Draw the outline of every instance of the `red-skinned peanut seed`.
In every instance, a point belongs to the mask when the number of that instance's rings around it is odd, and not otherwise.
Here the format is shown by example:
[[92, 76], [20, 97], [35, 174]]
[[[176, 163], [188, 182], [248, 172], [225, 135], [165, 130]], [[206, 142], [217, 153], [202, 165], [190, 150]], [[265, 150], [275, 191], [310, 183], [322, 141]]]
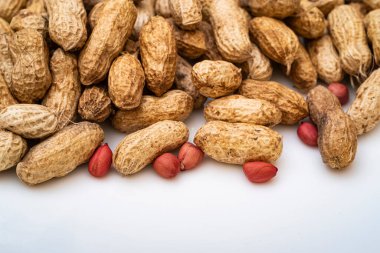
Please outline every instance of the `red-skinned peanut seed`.
[[348, 103], [349, 99], [349, 91], [346, 85], [339, 83], [331, 83], [328, 87], [328, 88], [339, 100], [342, 106]]
[[170, 153], [165, 153], [158, 157], [157, 157], [153, 163], [153, 167], [157, 174], [159, 174], [161, 177], [169, 179], [175, 177], [180, 171], [180, 162], [178, 158], [174, 155]]
[[204, 153], [200, 148], [195, 145], [191, 143], [187, 142], [181, 147], [179, 152], [178, 157], [181, 163], [181, 170], [183, 171], [192, 169], [199, 165], [202, 161], [204, 157]]
[[248, 180], [254, 183], [264, 183], [270, 180], [274, 177], [276, 176], [278, 169], [273, 165], [269, 163], [257, 161], [258, 162], [248, 162], [243, 165], [243, 170]]
[[89, 162], [88, 169], [89, 172], [92, 176], [97, 177], [102, 177], [106, 175], [110, 169], [110, 168], [112, 164], [112, 152], [108, 145], [109, 144], [103, 144], [95, 151]]
[[299, 126], [297, 130], [297, 134], [301, 141], [307, 145], [314, 147], [317, 147], [318, 145], [318, 131], [317, 127], [313, 124], [309, 122], [302, 122]]

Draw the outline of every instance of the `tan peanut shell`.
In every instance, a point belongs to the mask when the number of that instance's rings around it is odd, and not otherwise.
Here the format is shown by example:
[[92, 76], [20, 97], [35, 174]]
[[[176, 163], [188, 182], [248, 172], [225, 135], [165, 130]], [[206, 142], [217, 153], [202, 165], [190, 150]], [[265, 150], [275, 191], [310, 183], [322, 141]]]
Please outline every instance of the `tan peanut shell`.
[[207, 50], [206, 49], [205, 55], [208, 60], [223, 60], [223, 59], [216, 45], [215, 36], [214, 38], [213, 30], [212, 26], [208, 23], [204, 21], [202, 21], [199, 26], [199, 30], [202, 31], [205, 35], [206, 42], [206, 46]]
[[147, 87], [157, 96], [160, 96], [172, 87], [175, 76], [177, 51], [176, 48], [176, 42], [174, 33], [174, 29], [170, 23], [162, 17], [156, 16], [151, 18], [149, 22], [143, 27], [140, 33], [140, 50], [142, 63], [145, 74]]
[[0, 17], [0, 34], [6, 34], [10, 36], [14, 33], [13, 32], [11, 28], [9, 23], [7, 21]]
[[359, 88], [356, 93], [357, 95], [347, 113], [355, 123], [359, 135], [366, 133], [370, 131], [376, 127], [380, 120], [380, 69], [376, 69], [369, 77]]
[[183, 121], [188, 118], [193, 109], [193, 98], [184, 91], [177, 90], [173, 90], [166, 93], [161, 97], [148, 96], [148, 95], [143, 96], [140, 106], [132, 110], [124, 111], [118, 110], [112, 119], [112, 124], [114, 128], [122, 132], [131, 133], [149, 126], [159, 121], [168, 120]]
[[81, 83], [85, 85], [90, 85], [102, 81], [106, 76], [113, 61], [123, 49], [126, 42], [133, 30], [133, 26], [136, 20], [137, 12], [136, 8], [131, 0], [114, 0], [110, 1], [107, 1], [98, 21], [80, 54], [79, 61], [79, 68]]
[[16, 171], [19, 178], [25, 183], [29, 185], [35, 185], [49, 180], [53, 178], [61, 177], [65, 176], [79, 166], [87, 161], [91, 156], [95, 150], [102, 142], [104, 138], [104, 133], [101, 127], [97, 124], [86, 122], [83, 122], [71, 125], [64, 128], [54, 135], [38, 144], [32, 148], [17, 166]]
[[282, 114], [280, 110], [273, 104], [267, 101], [259, 99], [250, 99], [240, 95], [232, 95], [214, 100], [207, 104], [204, 110], [204, 116], [207, 121], [214, 121], [212, 120], [224, 121], [232, 123], [246, 123], [271, 127], [276, 125], [280, 123], [282, 118]]
[[105, 121], [110, 115], [112, 111], [112, 103], [106, 91], [102, 88], [95, 86], [85, 89], [80, 97], [78, 107], [78, 112], [82, 119], [89, 121], [97, 122], [99, 123]]
[[14, 16], [24, 7], [26, 6], [27, 0], [1, 0], [0, 3], [0, 18], [2, 18], [7, 21], [10, 22], [13, 17]]
[[170, 12], [173, 19], [176, 24], [183, 29], [188, 30], [195, 30], [199, 24], [202, 20], [202, 7], [199, 0], [170, 0], [169, 3]]
[[27, 9], [31, 11], [32, 12], [40, 14], [46, 14], [47, 10], [46, 9], [44, 0], [29, 0], [27, 3]]
[[261, 81], [246, 79], [248, 80], [243, 81], [239, 91], [240, 94], [246, 97], [254, 99], [260, 99], [265, 100], [272, 103], [278, 107], [282, 113], [282, 124], [291, 125], [298, 123], [301, 120], [307, 117], [309, 112], [307, 104], [305, 100], [302, 95], [283, 85], [279, 83], [271, 81]]
[[367, 16], [366, 15], [365, 22], [368, 37], [371, 43], [372, 43], [372, 47], [375, 61], [377, 65], [380, 65], [380, 9], [379, 9], [371, 11]]
[[12, 76], [11, 91], [17, 100], [24, 103], [34, 103], [43, 98], [51, 84], [51, 76], [49, 68], [49, 50], [43, 37], [37, 30], [31, 29], [24, 29], [15, 33], [10, 44], [10, 50], [14, 66], [12, 72]]
[[370, 7], [370, 8], [375, 9], [379, 9], [380, 7], [380, 0], [363, 0], [363, 4], [364, 3]]
[[329, 35], [325, 35], [320, 38], [315, 40], [309, 41], [307, 46], [310, 58], [318, 74], [319, 78], [328, 84], [335, 82], [339, 82], [343, 79], [344, 75], [339, 56], [335, 48]]
[[40, 13], [37, 13], [28, 9], [22, 9], [17, 15], [13, 17], [11, 22], [10, 25], [11, 27], [15, 32], [24, 29], [29, 29], [27, 28], [38, 30], [36, 31], [40, 32], [45, 38], [48, 31], [48, 21], [46, 17]]
[[176, 75], [175, 80], [176, 88], [185, 92], [190, 95], [193, 99], [194, 103], [194, 109], [198, 109], [202, 107], [203, 107], [204, 103], [206, 102], [207, 98], [199, 93], [199, 91], [195, 86], [193, 83], [191, 75], [192, 69], [192, 67], [190, 63], [178, 55], [177, 62]]
[[181, 122], [168, 120], [164, 120], [156, 123], [148, 127], [126, 136], [118, 145], [113, 156], [113, 163], [116, 170], [123, 175], [131, 175], [140, 171], [151, 163], [152, 163], [155, 158], [162, 154], [173, 150], [179, 147], [188, 140], [189, 135], [189, 131], [185, 124]]
[[351, 164], [355, 157], [357, 146], [357, 131], [353, 122], [348, 115], [344, 113], [338, 100], [328, 89], [322, 86], [317, 86], [308, 93], [307, 100], [309, 105], [311, 118], [318, 125], [318, 144], [323, 161], [331, 168], [338, 169], [342, 169]]
[[181, 30], [177, 28], [176, 30], [175, 28], [175, 33], [177, 48], [178, 53], [184, 57], [191, 59], [195, 59], [198, 58], [204, 54], [207, 50], [206, 40], [206, 36], [204, 32], [200, 31], [201, 30], [187, 31]]
[[293, 81], [296, 88], [303, 90], [308, 90], [316, 86], [317, 82], [318, 75], [316, 70], [312, 62], [308, 53], [303, 45], [299, 45], [298, 51], [296, 55], [295, 59], [292, 64], [289, 76]]
[[87, 39], [87, 31], [86, 27], [87, 19], [87, 14], [84, 7], [82, 0], [49, 0], [45, 2], [46, 6], [49, 17], [49, 34], [51, 39], [56, 43], [62, 47], [65, 51], [76, 50], [81, 49], [84, 45]]
[[48, 108], [44, 106], [36, 104], [15, 104], [7, 107], [0, 111], [0, 129], [6, 129], [23, 137], [29, 139], [36, 139], [43, 138], [50, 135], [58, 130], [58, 121], [56, 116], [54, 112]]
[[353, 7], [358, 13], [362, 18], [363, 20], [367, 14], [369, 10], [369, 7], [365, 4], [362, 2], [351, 2], [349, 5]]
[[241, 85], [242, 77], [241, 70], [235, 66], [231, 63], [224, 61], [215, 61], [206, 60], [197, 63], [193, 66], [192, 75], [192, 79], [193, 83], [198, 90], [203, 95], [207, 97], [214, 98], [220, 97], [231, 94]]
[[200, 128], [197, 132], [194, 139], [194, 143], [203, 150], [203, 152], [213, 159], [220, 162], [232, 164], [243, 164], [249, 161], [275, 161], [280, 157], [282, 150], [282, 136], [276, 132], [267, 127], [243, 123], [232, 123], [220, 121], [210, 121]]
[[330, 33], [334, 44], [338, 50], [342, 66], [345, 72], [352, 76], [366, 77], [368, 69], [370, 68], [372, 61], [372, 55], [367, 42], [367, 38], [363, 21], [360, 15], [352, 6], [346, 5], [337, 6], [333, 11], [331, 11], [328, 17]]
[[149, 21], [151, 17], [155, 16], [155, 11], [154, 7], [155, 3], [155, 0], [143, 0], [137, 7], [137, 17], [136, 21], [134, 25], [134, 34], [135, 34], [137, 38], [143, 26]]
[[249, 79], [260, 80], [270, 80], [272, 76], [273, 70], [270, 60], [267, 58], [255, 44], [252, 44], [252, 48], [251, 57], [248, 61], [242, 64], [242, 69], [247, 75]]
[[108, 79], [108, 89], [109, 95], [113, 103], [120, 109], [125, 110], [129, 110], [138, 107], [140, 104], [143, 92], [145, 81], [144, 71], [143, 70], [141, 64], [138, 59], [134, 56], [129, 54], [124, 54], [118, 57], [112, 64], [109, 74]]
[[1, 110], [10, 105], [16, 104], [18, 103], [17, 101], [12, 95], [7, 84], [4, 79], [1, 73], [0, 74], [0, 110]]
[[27, 150], [27, 142], [21, 137], [13, 133], [8, 131], [0, 130], [0, 172], [11, 168], [17, 164], [22, 158], [25, 154]]
[[170, 5], [169, 7], [170, 1], [171, 0], [156, 0], [155, 6], [155, 10], [156, 14], [166, 18], [169, 18], [171, 16]]
[[42, 103], [44, 105], [54, 111], [58, 119], [58, 129], [61, 129], [70, 123], [75, 117], [77, 110], [78, 101], [81, 94], [81, 85], [79, 80], [79, 76], [76, 56], [72, 54], [64, 52], [63, 50], [59, 48], [53, 54], [50, 63], [50, 67], [52, 75], [52, 84]]
[[345, 3], [344, 0], [307, 0], [312, 6], [316, 7], [321, 10], [323, 14], [327, 17], [327, 16], [335, 7], [339, 5], [343, 5]]
[[13, 63], [12, 60], [10, 52], [10, 45], [12, 38], [13, 32], [9, 25], [6, 21], [1, 18], [0, 19], [0, 74], [2, 74], [4, 78], [4, 79], [9, 87], [11, 86], [12, 78]]
[[102, 1], [98, 3], [93, 7], [88, 15], [88, 22], [91, 29], [93, 29], [98, 21], [101, 15], [103, 10], [106, 3], [106, 1]]
[[247, 0], [248, 5], [254, 16], [263, 16], [272, 17], [280, 19], [282, 19], [291, 15], [295, 13], [298, 9], [300, 5], [300, 0]]
[[253, 36], [254, 40], [264, 54], [271, 59], [287, 67], [287, 73], [289, 73], [292, 64], [295, 58], [300, 44], [298, 38], [293, 31], [289, 28], [282, 22], [278, 20], [272, 18], [266, 17], [257, 17], [252, 19], [249, 26], [250, 27], [250, 31]]

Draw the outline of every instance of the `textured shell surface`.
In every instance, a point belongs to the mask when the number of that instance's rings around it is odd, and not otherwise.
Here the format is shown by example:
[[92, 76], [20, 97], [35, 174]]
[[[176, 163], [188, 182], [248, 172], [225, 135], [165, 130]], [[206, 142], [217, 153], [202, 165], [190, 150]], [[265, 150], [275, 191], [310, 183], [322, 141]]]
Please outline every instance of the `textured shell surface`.
[[273, 70], [270, 60], [267, 58], [255, 44], [252, 44], [252, 48], [251, 57], [248, 61], [242, 64], [242, 68], [244, 72], [246, 72], [249, 79], [260, 80], [270, 80], [272, 76]]
[[2, 74], [6, 82], [9, 87], [11, 86], [12, 78], [13, 63], [12, 60], [10, 50], [10, 43], [12, 39], [13, 32], [8, 23], [4, 20], [0, 18], [0, 74]]
[[277, 18], [282, 19], [291, 15], [295, 13], [298, 9], [300, 5], [300, 0], [247, 0], [248, 4], [248, 5], [255, 16], [265, 16]]
[[41, 183], [57, 177], [63, 177], [88, 160], [96, 149], [102, 142], [104, 138], [104, 132], [100, 126], [96, 124], [87, 122], [83, 122], [71, 125], [64, 128], [54, 135], [38, 144], [32, 148], [17, 166], [16, 171], [19, 178], [26, 184], [33, 185]]
[[95, 86], [85, 89], [79, 99], [78, 110], [79, 115], [85, 120], [96, 122], [102, 122], [106, 120], [110, 115], [112, 111], [112, 102], [107, 93], [103, 88]]
[[377, 65], [380, 65], [380, 9], [378, 9], [371, 11], [365, 18], [365, 24], [367, 32], [368, 37], [371, 42], [373, 50], [374, 58]]
[[48, 21], [45, 16], [44, 17], [41, 13], [37, 13], [29, 9], [23, 9], [15, 16], [13, 18], [10, 24], [11, 28], [15, 31], [18, 31], [24, 29], [28, 29], [28, 28], [37, 30], [39, 32], [45, 37], [48, 30]]
[[175, 29], [176, 43], [177, 45], [178, 53], [184, 57], [190, 59], [194, 59], [198, 58], [204, 54], [207, 50], [206, 40], [206, 36], [204, 32], [199, 30], [189, 31], [180, 30], [179, 28]]
[[267, 127], [243, 123], [233, 123], [218, 121], [210, 121], [200, 128], [197, 132], [194, 139], [194, 143], [202, 149], [208, 156], [217, 161], [232, 164], [243, 164], [249, 161], [274, 161], [278, 159], [282, 152], [282, 136], [278, 133]]
[[205, 55], [208, 60], [223, 60], [223, 59], [216, 45], [216, 43], [214, 35], [212, 26], [208, 23], [204, 21], [202, 21], [199, 26], [199, 30], [203, 32], [205, 35], [206, 42], [206, 46], [207, 50], [206, 49]]
[[173, 18], [175, 23], [183, 29], [188, 30], [192, 30], [196, 29], [198, 25], [202, 20], [202, 7], [199, 1], [200, 0], [170, 0], [169, 2], [169, 6], [172, 18]]
[[0, 110], [10, 105], [16, 104], [18, 103], [17, 101], [12, 95], [7, 84], [4, 79], [1, 73], [0, 74]]
[[24, 7], [26, 6], [27, 0], [1, 0], [0, 3], [0, 18], [2, 18], [9, 22], [10, 22], [13, 17], [14, 16]]
[[186, 125], [181, 122], [168, 120], [164, 120], [156, 123], [148, 127], [126, 136], [118, 145], [113, 156], [113, 162], [116, 170], [123, 175], [129, 175], [134, 174], [140, 171], [151, 163], [152, 163], [155, 158], [162, 154], [173, 150], [179, 147], [188, 140], [189, 135], [189, 131]]
[[27, 144], [25, 140], [21, 137], [11, 132], [3, 130], [0, 130], [0, 172], [11, 168], [17, 164], [22, 158], [25, 154], [27, 150]]
[[343, 0], [308, 0], [309, 4], [320, 9], [326, 17], [336, 6], [344, 4], [346, 2]]

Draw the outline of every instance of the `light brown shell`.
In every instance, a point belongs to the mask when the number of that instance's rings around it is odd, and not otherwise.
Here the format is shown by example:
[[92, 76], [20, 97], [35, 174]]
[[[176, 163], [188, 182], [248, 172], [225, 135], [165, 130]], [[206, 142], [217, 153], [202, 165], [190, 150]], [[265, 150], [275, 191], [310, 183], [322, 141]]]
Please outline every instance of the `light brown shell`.
[[148, 127], [134, 133], [127, 135], [118, 145], [114, 152], [113, 159], [113, 163], [116, 170], [123, 175], [131, 175], [140, 171], [151, 163], [152, 163], [155, 158], [162, 154], [173, 150], [179, 147], [188, 140], [189, 135], [189, 131], [184, 123], [176, 121], [165, 120], [156, 123]]
[[194, 109], [197, 109], [202, 108], [207, 99], [206, 97], [200, 94], [198, 89], [197, 89], [193, 83], [191, 75], [192, 69], [192, 67], [190, 63], [184, 59], [182, 57], [178, 56], [177, 61], [177, 65], [175, 81], [176, 87], [177, 89], [182, 90], [189, 94], [193, 99], [194, 103]]
[[318, 75], [316, 70], [311, 60], [309, 55], [304, 46], [300, 44], [295, 59], [292, 64], [291, 69], [289, 76], [293, 81], [296, 88], [303, 90], [308, 90], [316, 86], [317, 82]]
[[155, 11], [154, 7], [155, 3], [155, 0], [143, 0], [137, 7], [137, 17], [136, 21], [134, 25], [134, 34], [137, 38], [143, 26], [149, 21], [151, 17], [155, 16]]
[[223, 60], [223, 59], [216, 45], [215, 36], [214, 38], [213, 30], [212, 26], [208, 23], [204, 21], [202, 21], [199, 26], [199, 30], [203, 32], [205, 35], [207, 52], [206, 50], [205, 55], [208, 60]]
[[239, 91], [240, 94], [246, 97], [254, 99], [260, 99], [265, 100], [272, 103], [278, 107], [282, 113], [282, 119], [281, 124], [292, 125], [297, 123], [308, 116], [308, 109], [307, 104], [305, 100], [302, 95], [287, 87], [279, 83], [271, 81], [261, 81], [246, 79], [248, 80], [243, 81]]
[[232, 94], [240, 86], [242, 79], [241, 69], [238, 68], [231, 63], [224, 61], [215, 61], [206, 60], [197, 63], [193, 66], [192, 75], [192, 79], [193, 83], [202, 95], [212, 98], [222, 97], [223, 96]]
[[156, 14], [166, 18], [169, 18], [171, 15], [170, 7], [169, 4], [170, 0], [156, 0], [155, 6], [155, 10]]
[[346, 2], [343, 0], [307, 0], [308, 3], [315, 7], [316, 7], [321, 10], [326, 17], [335, 7], [339, 5], [342, 5]]
[[195, 30], [198, 26], [202, 19], [202, 7], [199, 0], [169, 0], [169, 7], [171, 15], [175, 23], [180, 27], [185, 30]]
[[27, 150], [27, 142], [21, 137], [8, 131], [0, 130], [0, 172], [11, 168], [16, 165], [22, 158], [25, 154]]
[[80, 122], [66, 127], [51, 137], [43, 141], [32, 148], [17, 166], [16, 172], [18, 177], [25, 183], [29, 185], [35, 185], [49, 180], [53, 178], [65, 176], [79, 166], [89, 160], [95, 150], [102, 142], [104, 138], [104, 133], [102, 129], [99, 125], [87, 122]]
[[135, 56], [129, 54], [125, 54], [118, 57], [113, 63], [110, 70], [108, 78], [108, 89], [109, 95], [113, 103], [120, 109], [125, 110], [129, 110], [135, 108], [139, 106], [141, 101], [145, 80], [144, 72], [140, 62]]
[[248, 0], [248, 5], [250, 9], [255, 16], [264, 16], [278, 18], [278, 19], [282, 19], [291, 15], [295, 13], [298, 9], [300, 5], [300, 0]]
[[91, 29], [93, 29], [98, 21], [101, 15], [105, 5], [106, 1], [102, 1], [98, 3], [93, 7], [88, 15], [88, 22]]
[[159, 121], [168, 120], [183, 121], [187, 119], [193, 110], [193, 98], [185, 92], [178, 90], [173, 90], [166, 93], [161, 97], [158, 98], [153, 96], [143, 96], [141, 102], [140, 106], [132, 110], [124, 111], [117, 111], [112, 120], [112, 124], [114, 128], [122, 132], [131, 133], [149, 126]]
[[151, 18], [149, 22], [143, 27], [140, 33], [140, 49], [141, 59], [145, 74], [147, 87], [157, 96], [161, 96], [162, 95], [171, 88], [175, 78], [176, 62], [177, 53], [175, 36], [173, 26], [166, 20], [160, 16], [156, 16]]
[[49, 17], [49, 34], [51, 39], [56, 43], [62, 47], [65, 51], [76, 50], [81, 49], [84, 45], [87, 39], [87, 31], [86, 27], [87, 19], [87, 14], [84, 7], [82, 0], [49, 0], [45, 2], [46, 6]]
[[11, 22], [10, 25], [13, 30], [16, 31], [29, 28], [37, 30], [39, 32], [45, 37], [48, 30], [48, 22], [47, 18], [39, 13], [34, 12], [28, 9], [22, 9], [17, 15], [13, 17]]
[[43, 138], [50, 135], [58, 130], [58, 121], [56, 116], [54, 112], [48, 108], [44, 106], [36, 104], [15, 104], [7, 107], [0, 111], [0, 129], [6, 129], [23, 137], [29, 139], [36, 139]]
[[334, 44], [338, 50], [342, 66], [345, 72], [352, 76], [366, 77], [372, 62], [372, 55], [368, 45], [367, 38], [363, 21], [359, 14], [352, 6], [346, 5], [337, 6], [333, 11], [331, 11], [328, 17], [330, 33]]
[[361, 2], [351, 2], [349, 5], [353, 7], [359, 14], [363, 19], [364, 19], [368, 12], [369, 12], [369, 8], [365, 3]]
[[351, 118], [353, 120], [360, 135], [366, 133], [370, 131], [376, 127], [380, 120], [380, 69], [378, 69], [373, 72], [365, 82], [361, 85], [357, 91], [357, 95], [347, 113]]
[[374, 9], [379, 9], [380, 7], [380, 0], [363, 0], [363, 2], [371, 8]]
[[13, 66], [12, 76], [11, 91], [17, 100], [24, 103], [34, 103], [43, 98], [51, 84], [51, 76], [49, 68], [49, 50], [43, 37], [37, 30], [31, 29], [24, 29], [15, 33], [10, 44], [10, 50], [14, 67]]
[[79, 80], [79, 76], [76, 56], [65, 52], [59, 48], [53, 54], [50, 63], [50, 67], [52, 74], [52, 79], [53, 81], [50, 89], [44, 99], [42, 104], [54, 111], [58, 119], [58, 129], [61, 129], [70, 123], [75, 117], [77, 110], [78, 101], [81, 94], [81, 85]]
[[29, 0], [27, 3], [27, 9], [31, 11], [32, 12], [39, 14], [46, 14], [46, 9], [45, 5], [44, 0]]
[[12, 95], [7, 84], [4, 79], [1, 73], [0, 74], [0, 110], [1, 110], [10, 105], [16, 104], [18, 103], [17, 101]]
[[6, 21], [1, 18], [0, 19], [0, 74], [3, 74], [3, 76], [6, 82], [9, 87], [11, 86], [12, 78], [13, 63], [12, 60], [10, 52], [10, 43], [12, 39], [13, 32], [9, 25]]
[[194, 59], [198, 58], [207, 52], [206, 37], [205, 33], [199, 30], [189, 31], [179, 30], [181, 29], [176, 28], [175, 33], [177, 48], [178, 53], [182, 56], [190, 59]]
[[90, 36], [80, 54], [79, 61], [79, 68], [81, 83], [85, 85], [90, 85], [102, 81], [106, 76], [113, 61], [123, 49], [126, 42], [133, 30], [133, 26], [136, 20], [137, 14], [136, 8], [131, 0], [115, 0], [111, 1], [107, 1], [97, 24], [94, 28]]
[[273, 70], [270, 60], [267, 58], [255, 44], [252, 44], [252, 48], [251, 57], [248, 61], [242, 64], [242, 68], [243, 72], [245, 72], [249, 79], [260, 80], [270, 80], [272, 76]]
[[243, 164], [249, 161], [275, 161], [280, 157], [282, 150], [282, 136], [276, 132], [267, 127], [243, 123], [233, 123], [218, 121], [210, 121], [200, 128], [197, 132], [194, 139], [194, 143], [203, 150], [203, 152], [213, 159], [220, 162], [232, 164]]
[[372, 43], [372, 47], [375, 61], [377, 65], [380, 65], [380, 9], [379, 9], [372, 11], [366, 16], [365, 21], [366, 28], [368, 37], [371, 43]]
[[106, 91], [102, 88], [95, 86], [85, 89], [80, 97], [78, 107], [78, 112], [82, 119], [99, 123], [105, 121], [110, 115], [112, 111], [112, 103]]
[[219, 51], [224, 58], [231, 62], [240, 63], [244, 62], [250, 58], [250, 53], [252, 49], [251, 43], [249, 37], [248, 25], [249, 15], [246, 11], [239, 6], [237, 0], [220, 0], [211, 2], [202, 8], [207, 15], [213, 28], [216, 44]]
[[287, 73], [289, 73], [292, 64], [295, 58], [300, 44], [298, 38], [292, 30], [286, 26], [283, 22], [267, 17], [257, 17], [252, 19], [249, 26], [251, 34], [253, 35], [254, 40], [259, 47], [266, 56], [275, 61], [287, 67]]
[[329, 35], [325, 35], [317, 40], [309, 41], [307, 46], [310, 58], [318, 74], [319, 78], [328, 84], [335, 82], [339, 82], [344, 78], [344, 74], [337, 51], [336, 50]]
[[13, 32], [11, 28], [9, 23], [7, 21], [0, 17], [0, 34], [6, 34], [10, 36], [14, 33]]
[[259, 99], [250, 99], [240, 95], [232, 95], [214, 100], [207, 104], [204, 110], [204, 116], [207, 121], [214, 121], [212, 120], [224, 121], [232, 123], [246, 123], [271, 127], [276, 125], [280, 123], [282, 118], [282, 114], [280, 110], [273, 104], [267, 101]]
[[9, 22], [10, 22], [13, 17], [14, 16], [24, 7], [26, 6], [27, 0], [1, 0], [0, 3], [0, 18], [2, 18]]

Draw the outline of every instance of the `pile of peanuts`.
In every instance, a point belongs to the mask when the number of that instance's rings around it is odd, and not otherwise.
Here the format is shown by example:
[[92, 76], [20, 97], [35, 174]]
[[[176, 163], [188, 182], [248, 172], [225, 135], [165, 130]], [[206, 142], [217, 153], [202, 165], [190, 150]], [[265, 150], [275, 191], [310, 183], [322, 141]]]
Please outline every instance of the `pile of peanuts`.
[[[283, 136], [271, 128], [277, 125], [298, 125], [297, 135], [307, 145], [318, 146], [324, 163], [334, 169], [343, 169], [349, 166], [355, 158], [358, 136], [373, 130], [380, 120], [380, 38], [380, 0], [349, 1], [335, 0], [94, 0], [0, 0], [0, 172], [16, 167], [17, 176], [27, 185], [34, 185], [68, 174], [80, 165], [89, 161], [88, 170], [95, 177], [105, 176], [111, 167], [124, 176], [135, 174], [151, 164], [156, 172], [164, 178], [174, 178], [180, 171], [193, 169], [200, 164], [205, 155], [219, 162], [242, 165], [244, 173], [251, 182], [258, 183], [266, 182], [275, 176], [278, 170], [273, 164], [281, 155], [283, 147]], [[114, 151], [104, 144], [104, 132], [99, 122], [111, 121], [113, 128], [127, 134]], [[207, 123], [198, 130], [192, 143], [188, 142], [189, 130], [184, 122], [194, 110], [203, 110]], [[278, 69], [294, 83], [294, 90], [271, 79], [274, 67]], [[346, 113], [341, 106], [349, 101], [349, 90], [343, 79], [356, 89], [356, 97]], [[178, 155], [171, 154], [177, 149]]]

